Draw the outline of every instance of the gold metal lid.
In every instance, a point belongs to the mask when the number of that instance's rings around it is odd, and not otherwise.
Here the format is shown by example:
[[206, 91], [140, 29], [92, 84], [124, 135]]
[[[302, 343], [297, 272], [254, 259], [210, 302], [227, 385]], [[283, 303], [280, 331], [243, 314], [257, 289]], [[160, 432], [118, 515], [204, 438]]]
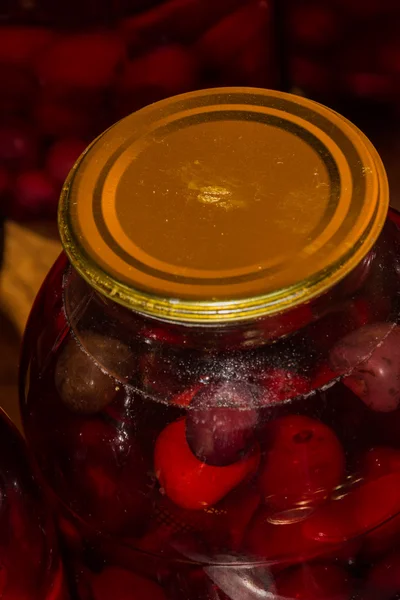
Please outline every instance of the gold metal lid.
[[332, 110], [303, 98], [279, 92], [247, 88], [230, 88], [199, 91], [171, 98], [145, 108], [120, 121], [95, 140], [75, 166], [63, 189], [58, 220], [63, 245], [74, 267], [97, 290], [116, 301], [143, 314], [174, 321], [205, 324], [238, 321], [281, 312], [321, 294], [350, 272], [373, 245], [385, 221], [388, 204], [388, 186], [383, 166], [373, 146], [357, 128]]

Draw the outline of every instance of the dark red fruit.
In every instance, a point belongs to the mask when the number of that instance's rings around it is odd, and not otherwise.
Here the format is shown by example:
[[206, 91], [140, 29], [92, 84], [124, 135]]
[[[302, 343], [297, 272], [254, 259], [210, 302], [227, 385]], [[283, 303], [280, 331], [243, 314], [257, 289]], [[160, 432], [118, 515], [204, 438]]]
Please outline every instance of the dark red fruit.
[[369, 449], [363, 456], [361, 464], [361, 474], [367, 479], [375, 479], [385, 475], [389, 475], [394, 472], [400, 472], [400, 450], [394, 448], [381, 446]]
[[235, 463], [224, 467], [219, 467], [208, 465], [197, 459], [190, 449], [186, 439], [186, 423], [184, 418], [169, 425], [162, 431], [157, 440], [154, 455], [154, 469], [161, 487], [161, 492], [165, 493], [174, 503], [184, 508], [198, 510], [215, 504], [225, 496], [242, 481], [257, 470], [260, 454], [258, 447], [254, 446], [251, 452]]
[[305, 377], [293, 371], [275, 368], [267, 370], [260, 374], [257, 378], [257, 382], [260, 386], [259, 402], [263, 405], [268, 405], [273, 403], [280, 402], [309, 393], [311, 389], [310, 381]]
[[27, 68], [18, 65], [2, 64], [0, 61], [0, 81], [6, 83], [2, 88], [2, 92], [0, 98], [0, 115], [15, 115], [23, 113], [27, 113], [31, 110], [34, 99], [38, 88], [38, 84], [33, 75]]
[[7, 25], [0, 28], [0, 37], [1, 41], [0, 48], [0, 62], [17, 65], [28, 65], [52, 43], [55, 37], [54, 33], [47, 29], [40, 27], [27, 27], [11, 26]]
[[[368, 561], [372, 559], [383, 555], [397, 544], [400, 539], [400, 516], [396, 515], [382, 525], [373, 530], [362, 538], [361, 556]], [[400, 472], [400, 450], [388, 447], [378, 447], [370, 449], [366, 452], [361, 462], [361, 474], [366, 481], [380, 478], [390, 474]]]
[[67, 138], [54, 143], [49, 150], [46, 159], [46, 169], [51, 178], [58, 184], [63, 184], [67, 176], [78, 158], [86, 148], [87, 144], [82, 140], [78, 138]]
[[210, 465], [223, 466], [234, 463], [242, 458], [254, 442], [255, 428], [257, 424], [258, 416], [255, 406], [255, 398], [249, 386], [239, 382], [225, 382], [205, 386], [195, 395], [190, 405], [186, 420], [186, 435], [189, 446], [198, 459]]
[[86, 136], [94, 129], [93, 114], [85, 111], [84, 109], [71, 106], [66, 101], [55, 101], [50, 97], [43, 96], [39, 100], [34, 109], [34, 116], [35, 122], [43, 135], [55, 137], [77, 135], [82, 136]]
[[2, 165], [14, 170], [18, 170], [31, 168], [37, 165], [39, 151], [37, 139], [30, 128], [22, 125], [20, 126], [7, 125], [0, 127], [0, 161]]
[[269, 5], [258, 1], [250, 1], [219, 21], [212, 27], [206, 31], [202, 37], [197, 42], [195, 47], [198, 55], [205, 64], [214, 67], [223, 68], [234, 63], [236, 56], [253, 40], [264, 35], [270, 21], [271, 14]]
[[97, 575], [91, 575], [91, 584], [94, 600], [167, 600], [161, 587], [152, 581], [134, 573], [117, 567], [109, 567]]
[[366, 533], [396, 515], [400, 508], [400, 473], [393, 473], [373, 480], [367, 481], [351, 490], [338, 499], [334, 499], [317, 510], [307, 521], [304, 526], [305, 535], [310, 538], [321, 543], [341, 543]]
[[331, 367], [336, 373], [345, 375], [343, 382], [368, 406], [373, 410], [381, 412], [390, 412], [396, 410], [400, 403], [400, 328], [391, 323], [382, 323], [366, 326], [349, 334], [334, 347], [330, 356]]
[[54, 217], [57, 212], [58, 200], [59, 192], [44, 171], [36, 170], [27, 170], [18, 175], [14, 183], [13, 192], [14, 202], [11, 208], [11, 216], [18, 219], [45, 217]]
[[125, 54], [125, 48], [118, 36], [104, 33], [87, 33], [65, 36], [61, 37], [52, 47], [50, 51], [42, 55], [37, 65], [37, 74], [40, 82], [47, 87], [60, 86], [87, 89], [98, 89], [106, 87], [111, 83], [116, 72], [117, 67], [123, 59]]
[[276, 587], [278, 596], [286, 599], [303, 600], [349, 600], [353, 589], [352, 581], [347, 571], [342, 567], [331, 564], [306, 564], [283, 573], [279, 575], [276, 581]]
[[63, 403], [75, 412], [90, 414], [100, 411], [115, 398], [119, 389], [118, 379], [124, 379], [129, 369], [129, 362], [131, 358], [131, 352], [124, 344], [115, 339], [109, 338], [90, 332], [80, 335], [83, 347], [70, 337], [64, 346], [57, 361], [54, 378], [57, 390]]
[[314, 506], [324, 501], [341, 482], [344, 476], [345, 464], [345, 458], [343, 448], [333, 431], [318, 420], [303, 416], [291, 415], [273, 421], [267, 425], [264, 433], [268, 446], [263, 467], [260, 476], [260, 486], [265, 502], [276, 510], [284, 510], [299, 506], [309, 505]]
[[151, 509], [151, 502], [149, 495], [154, 484], [151, 475], [150, 467], [141, 447], [132, 430], [122, 427], [116, 427], [97, 418], [85, 419], [81, 418], [64, 425], [66, 430], [63, 439], [55, 442], [60, 446], [58, 459], [60, 468], [56, 489], [62, 495], [62, 499], [88, 524], [101, 531], [114, 534], [122, 534], [127, 537], [141, 534], [146, 527]]
[[338, 18], [338, 13], [328, 5], [327, 6], [313, 2], [299, 5], [294, 4], [289, 13], [289, 34], [293, 42], [310, 47], [320, 48], [331, 44], [337, 40], [340, 35], [340, 24]]
[[276, 568], [280, 569], [292, 564], [324, 555], [330, 551], [334, 557], [336, 550], [338, 557], [343, 550], [340, 546], [323, 545], [313, 539], [308, 538], [304, 533], [304, 525], [309, 512], [300, 510], [283, 516], [274, 520], [270, 510], [261, 507], [251, 522], [244, 540], [244, 550], [253, 557], [265, 560]]
[[147, 54], [126, 63], [122, 72], [116, 84], [116, 95], [117, 111], [119, 116], [124, 116], [141, 107], [161, 99], [193, 89], [197, 82], [197, 67], [196, 62], [188, 50], [178, 45], [169, 45], [156, 48]]
[[400, 552], [393, 552], [385, 557], [385, 558], [372, 567], [368, 575], [366, 585], [367, 594], [369, 593], [372, 598], [379, 598], [379, 600], [394, 600], [400, 592]]

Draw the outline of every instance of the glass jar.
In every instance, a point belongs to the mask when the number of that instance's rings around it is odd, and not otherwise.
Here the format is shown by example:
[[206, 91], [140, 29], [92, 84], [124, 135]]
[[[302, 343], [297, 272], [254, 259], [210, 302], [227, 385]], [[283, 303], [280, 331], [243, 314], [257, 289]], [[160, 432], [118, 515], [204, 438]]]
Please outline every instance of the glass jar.
[[54, 526], [47, 505], [43, 503], [43, 497], [37, 483], [32, 476], [32, 470], [25, 445], [19, 433], [5, 413], [0, 408], [0, 453], [1, 457], [0, 476], [0, 597], [5, 600], [68, 600], [62, 565], [58, 554]]
[[7, 214], [18, 220], [55, 216], [61, 186], [74, 162], [92, 139], [117, 120], [145, 105], [168, 96], [204, 87], [219, 85], [247, 85], [261, 87], [277, 85], [271, 23], [274, 19], [270, 0], [86, 0], [60, 1], [38, 0], [23, 2], [16, 0], [4, 0], [0, 9], [0, 79], [3, 83], [0, 101], [0, 203], [7, 203]]
[[388, 187], [382, 163], [370, 142], [356, 127], [328, 108], [300, 97], [257, 89], [227, 88], [190, 93], [159, 102], [124, 119], [101, 135], [78, 160], [63, 189], [59, 215], [60, 231], [65, 251], [52, 269], [35, 302], [25, 334], [21, 370], [21, 404], [26, 435], [42, 473], [58, 500], [58, 513], [78, 597], [95, 599], [242, 600], [279, 597], [348, 599], [355, 592], [389, 599], [399, 592], [400, 495], [399, 278], [399, 216], [388, 208]]
[[313, 0], [283, 0], [281, 11], [284, 35], [285, 61], [290, 84], [310, 97], [334, 108], [352, 120], [367, 133], [383, 158], [393, 192], [392, 202], [395, 194], [396, 207], [400, 207], [400, 201], [397, 168], [399, 153], [398, 143], [399, 131], [400, 88], [399, 84], [400, 66], [400, 42], [398, 34], [400, 26], [400, 4], [395, 0], [327, 0], [320, 2]]

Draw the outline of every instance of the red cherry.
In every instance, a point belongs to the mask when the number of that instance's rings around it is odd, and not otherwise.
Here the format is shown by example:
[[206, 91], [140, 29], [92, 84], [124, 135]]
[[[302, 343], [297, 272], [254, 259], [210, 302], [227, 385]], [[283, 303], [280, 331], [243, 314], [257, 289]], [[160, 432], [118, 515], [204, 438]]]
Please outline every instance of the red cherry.
[[400, 403], [400, 388], [399, 384], [400, 370], [400, 328], [391, 323], [378, 323], [367, 325], [347, 335], [332, 350], [330, 356], [331, 367], [337, 373], [347, 375], [342, 382], [347, 386], [368, 406], [373, 410], [380, 412], [388, 412], [395, 411]]
[[55, 137], [76, 135], [79, 136], [87, 136], [94, 128], [94, 123], [93, 114], [85, 111], [81, 108], [71, 107], [67, 102], [53, 101], [51, 97], [47, 98], [43, 96], [36, 105], [34, 109], [34, 118], [39, 130], [42, 134]]
[[253, 556], [265, 560], [269, 563], [280, 568], [285, 566], [314, 558], [318, 556], [325, 556], [329, 551], [334, 556], [339, 556], [344, 551], [340, 546], [330, 545], [325, 546], [314, 540], [304, 536], [304, 519], [308, 514], [306, 510], [294, 512], [292, 517], [289, 513], [286, 518], [274, 520], [269, 510], [261, 507], [251, 522], [244, 540], [244, 550]]
[[20, 170], [35, 167], [38, 161], [39, 150], [37, 140], [30, 127], [21, 125], [21, 126], [6, 125], [0, 128], [0, 161], [2, 165], [7, 166], [11, 169]]
[[400, 472], [400, 450], [389, 447], [376, 447], [368, 450], [363, 456], [361, 464], [361, 472], [366, 479], [373, 479], [396, 472]]
[[331, 7], [312, 2], [307, 3], [309, 4], [292, 5], [289, 15], [289, 20], [288, 24], [289, 30], [289, 34], [294, 43], [314, 47], [324, 47], [333, 43], [340, 37], [340, 23], [338, 17], [338, 13]]
[[204, 384], [198, 383], [186, 389], [182, 392], [173, 397], [170, 404], [181, 406], [189, 406], [191, 402], [196, 395], [204, 386]]
[[263, 35], [252, 41], [242, 49], [233, 62], [224, 69], [221, 79], [225, 85], [238, 85], [260, 87], [273, 87], [276, 82], [277, 75], [274, 63], [273, 56], [267, 36]]
[[122, 117], [141, 107], [166, 97], [191, 90], [196, 86], [197, 78], [197, 65], [189, 51], [178, 45], [171, 45], [159, 47], [140, 57], [125, 64], [122, 72], [116, 84], [116, 96], [117, 110]]
[[[400, 537], [400, 516], [397, 515], [379, 527], [378, 527], [363, 537], [361, 551], [362, 557], [366, 560], [370, 560], [374, 557], [383, 555], [395, 545]], [[361, 474], [368, 480], [377, 479], [383, 476], [400, 471], [400, 450], [388, 447], [377, 447], [368, 450], [364, 455], [361, 462]]]
[[266, 3], [257, 1], [247, 3], [219, 21], [207, 31], [204, 34], [198, 41], [195, 46], [198, 56], [205, 64], [214, 67], [223, 68], [235, 62], [236, 57], [240, 52], [244, 48], [252, 41], [258, 37], [263, 36], [269, 25], [271, 17], [270, 6]]
[[367, 578], [366, 586], [367, 592], [370, 592], [372, 598], [379, 598], [379, 600], [391, 600], [397, 596], [400, 591], [400, 552], [393, 552], [387, 556], [382, 560], [372, 567]]
[[9, 190], [10, 184], [10, 177], [8, 172], [4, 167], [0, 166], [0, 198]]
[[153, 484], [150, 474], [149, 466], [138, 442], [131, 431], [121, 426], [117, 428], [96, 418], [86, 419], [80, 418], [65, 424], [65, 436], [60, 442], [60, 453], [58, 457], [60, 466], [60, 493], [65, 501], [82, 519], [100, 530], [113, 534], [122, 533], [127, 536], [140, 533], [146, 525], [151, 508], [149, 497]]
[[282, 598], [301, 600], [349, 600], [353, 589], [351, 578], [346, 570], [342, 567], [330, 564], [306, 564], [291, 570], [290, 570], [279, 575], [276, 582], [277, 595]]
[[300, 374], [287, 370], [274, 368], [263, 372], [257, 376], [257, 383], [261, 387], [260, 394], [260, 401], [262, 405], [268, 405], [272, 403], [279, 402], [309, 393], [311, 390], [311, 385], [309, 380]]
[[268, 424], [265, 430], [265, 435], [269, 446], [259, 480], [262, 493], [266, 502], [277, 510], [284, 510], [299, 505], [315, 505], [324, 501], [341, 482], [344, 476], [345, 462], [344, 452], [340, 443], [333, 431], [318, 420], [303, 416], [292, 415], [277, 419]]
[[55, 182], [59, 184], [63, 184], [69, 172], [78, 158], [86, 148], [87, 144], [80, 139], [74, 138], [68, 138], [55, 142], [50, 148], [46, 158], [46, 169], [48, 173]]
[[375, 100], [381, 100], [390, 99], [396, 90], [396, 83], [393, 78], [385, 73], [378, 73], [360, 70], [355, 72], [344, 72], [342, 76], [344, 89], [356, 97]]
[[4, 26], [0, 28], [0, 37], [1, 41], [0, 48], [0, 61], [9, 64], [27, 65], [39, 54], [46, 50], [53, 41], [55, 37], [54, 33], [44, 28], [38, 27], [22, 27]]
[[94, 600], [167, 600], [161, 587], [152, 581], [134, 573], [117, 567], [108, 567], [99, 574], [91, 576], [91, 584]]
[[162, 488], [169, 498], [176, 504], [184, 508], [199, 510], [215, 504], [242, 481], [257, 470], [260, 454], [259, 449], [255, 446], [250, 453], [236, 463], [223, 467], [218, 467], [207, 465], [196, 458], [189, 448], [186, 438], [186, 419], [181, 419], [169, 425], [162, 431], [157, 440], [154, 455], [154, 470]]
[[251, 386], [241, 382], [220, 382], [202, 387], [193, 399], [186, 417], [186, 435], [188, 443], [193, 453], [202, 461], [215, 466], [225, 466], [236, 462], [247, 453], [254, 442], [256, 428], [258, 420], [258, 414], [255, 408], [256, 399]]
[[105, 88], [110, 84], [116, 72], [118, 66], [124, 58], [125, 50], [123, 43], [116, 35], [99, 33], [87, 33], [61, 37], [52, 47], [50, 51], [42, 55], [37, 65], [37, 74], [41, 83], [47, 86], [62, 86], [74, 88], [91, 89]]
[[126, 40], [134, 49], [150, 43], [157, 43], [164, 37], [180, 42], [191, 43], [205, 30], [242, 3], [242, 0], [219, 0], [217, 4], [212, 0], [192, 0], [188, 2], [180, 0], [165, 0], [164, 2], [131, 17], [126, 18], [121, 21], [121, 30]]
[[30, 170], [22, 173], [16, 178], [14, 186], [14, 196], [15, 200], [12, 209], [12, 217], [17, 218], [52, 217], [56, 215], [58, 203], [58, 191], [44, 171], [34, 170]]
[[329, 64], [324, 63], [315, 57], [296, 55], [291, 58], [289, 67], [292, 79], [296, 87], [315, 95], [329, 95], [335, 91], [336, 73], [331, 69]]
[[38, 88], [37, 82], [34, 78], [33, 74], [27, 69], [18, 65], [0, 64], [0, 81], [4, 82], [0, 97], [0, 114], [3, 115], [24, 113], [30, 111]]
[[400, 507], [400, 473], [393, 473], [364, 483], [340, 498], [332, 500], [317, 510], [307, 521], [304, 526], [306, 536], [322, 543], [340, 543], [354, 538], [371, 530], [397, 514]]

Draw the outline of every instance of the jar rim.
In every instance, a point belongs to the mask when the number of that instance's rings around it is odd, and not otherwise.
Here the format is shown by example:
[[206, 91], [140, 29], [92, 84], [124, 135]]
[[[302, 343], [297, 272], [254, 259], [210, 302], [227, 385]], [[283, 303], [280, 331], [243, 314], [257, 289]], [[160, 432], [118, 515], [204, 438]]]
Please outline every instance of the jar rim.
[[373, 145], [360, 130], [333, 110], [308, 99], [281, 92], [251, 88], [219, 88], [188, 93], [155, 103], [118, 122], [93, 141], [74, 166], [62, 190], [59, 211], [59, 228], [63, 246], [74, 268], [99, 292], [138, 313], [168, 321], [201, 325], [248, 321], [292, 309], [324, 293], [352, 271], [373, 246], [384, 224], [389, 204], [388, 184], [383, 164]]

